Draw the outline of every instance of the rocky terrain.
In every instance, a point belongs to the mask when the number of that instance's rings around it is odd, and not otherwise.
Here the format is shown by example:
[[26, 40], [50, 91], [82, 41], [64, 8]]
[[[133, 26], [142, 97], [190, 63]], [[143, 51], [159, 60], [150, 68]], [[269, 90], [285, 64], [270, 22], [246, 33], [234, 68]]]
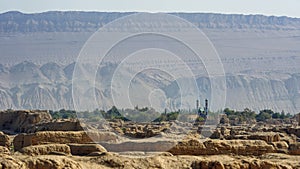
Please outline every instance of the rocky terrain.
[[[60, 131], [56, 128], [52, 131], [43, 131], [16, 133], [12, 135], [7, 134], [15, 132], [14, 125], [7, 125], [6, 131], [0, 133], [0, 167], [5, 169], [8, 168], [22, 168], [26, 169], [37, 168], [136, 168], [208, 168], [227, 169], [231, 168], [244, 169], [260, 168], [281, 169], [296, 169], [300, 167], [300, 129], [298, 125], [299, 120], [296, 116], [290, 123], [273, 124], [267, 123], [256, 123], [241, 125], [231, 125], [227, 123], [218, 124], [216, 128], [209, 126], [197, 124], [185, 124], [177, 121], [165, 122], [160, 124], [124, 122], [118, 120], [109, 122], [112, 127], [104, 131], [90, 127], [87, 131]], [[56, 123], [52, 119], [27, 121], [26, 119], [34, 117], [48, 117], [51, 115], [41, 111], [12, 111], [11, 109], [10, 113], [14, 113], [15, 117], [23, 118], [20, 122], [26, 121], [23, 126], [37, 126], [51, 122]], [[123, 126], [124, 130], [116, 133], [118, 126]], [[192, 129], [185, 133], [186, 126], [192, 126]], [[126, 132], [131, 133], [130, 138], [126, 136]], [[22, 116], [22, 114], [28, 114], [28, 117]], [[143, 134], [149, 138], [140, 137]], [[181, 139], [174, 139], [182, 135]], [[76, 129], [76, 123], [72, 124]], [[210, 136], [206, 137], [208, 131]], [[146, 129], [142, 128], [147, 125]]]
[[[89, 118], [92, 122], [86, 121], [81, 118], [56, 118], [48, 110], [75, 109], [75, 103], [79, 102], [74, 95], [72, 80], [77, 57], [83, 46], [90, 36], [101, 27], [114, 20], [134, 13], [65, 12], [48, 12], [37, 14], [25, 14], [18, 12], [7, 12], [0, 15], [0, 110], [0, 143], [0, 168], [40, 169], [85, 168], [147, 168], [240, 169], [254, 169], [258, 168], [277, 169], [300, 169], [300, 115], [294, 115], [300, 111], [300, 49], [300, 19], [296, 18], [253, 15], [194, 14], [178, 13], [171, 14], [189, 21], [202, 30], [216, 48], [224, 68], [226, 85], [219, 84], [212, 86], [207, 74], [204, 63], [200, 63], [196, 60], [183, 57], [183, 61], [191, 66], [191, 70], [197, 70], [195, 77], [201, 101], [207, 98], [211, 100], [212, 88], [227, 92], [225, 106], [240, 110], [247, 107], [257, 112], [263, 109], [271, 109], [276, 112], [291, 113], [287, 118], [275, 118], [271, 116], [269, 120], [244, 119], [238, 116], [229, 117], [225, 114], [217, 114], [215, 119], [207, 118], [207, 123], [202, 122], [173, 120], [154, 122], [135, 122], [118, 119]], [[177, 79], [167, 72], [148, 70], [139, 73], [133, 78], [129, 87], [129, 93], [134, 96], [133, 105], [148, 106], [141, 104], [147, 102], [153, 91], [161, 91], [167, 99], [176, 100], [190, 98], [195, 93], [185, 79]], [[121, 96], [116, 90], [110, 91], [112, 77], [122, 60], [124, 52], [115, 51], [110, 53], [113, 59], [107, 59], [98, 66], [96, 78], [82, 84], [95, 83], [102, 84], [91, 88], [74, 91], [79, 96], [87, 99], [82, 102], [87, 107], [80, 107], [83, 112], [87, 110], [93, 111], [98, 108], [106, 110], [112, 107], [110, 95], [114, 92]], [[158, 70], [169, 66], [172, 73], [184, 74], [182, 63], [157, 56], [149, 56], [150, 60], [149, 64], [155, 65]], [[121, 72], [120, 77], [126, 77], [131, 70], [145, 67], [145, 60], [137, 59], [132, 62], [126, 62], [125, 71]], [[77, 67], [82, 77], [89, 76], [96, 63]], [[167, 22], [172, 25], [169, 31], [183, 31], [186, 25]], [[127, 32], [135, 29], [126, 27], [133, 23], [127, 22], [125, 26], [116, 27], [116, 30]], [[195, 100], [191, 99], [185, 106], [194, 110]], [[101, 106], [93, 107], [91, 99], [94, 95]], [[216, 103], [210, 103], [210, 110], [217, 111], [222, 107], [214, 107]], [[187, 90], [184, 96], [180, 95], [180, 87]], [[185, 82], [181, 87], [176, 83], [181, 80]], [[127, 45], [136, 47], [141, 42]], [[137, 30], [141, 28], [139, 24], [134, 24]], [[162, 98], [153, 95], [155, 101]], [[126, 100], [121, 98], [122, 102], [116, 102], [121, 105]], [[120, 84], [127, 83], [120, 78]], [[149, 24], [149, 29], [156, 26]], [[160, 45], [154, 41], [154, 46]], [[162, 26], [165, 22], [157, 24]], [[158, 112], [152, 111], [153, 115]]]

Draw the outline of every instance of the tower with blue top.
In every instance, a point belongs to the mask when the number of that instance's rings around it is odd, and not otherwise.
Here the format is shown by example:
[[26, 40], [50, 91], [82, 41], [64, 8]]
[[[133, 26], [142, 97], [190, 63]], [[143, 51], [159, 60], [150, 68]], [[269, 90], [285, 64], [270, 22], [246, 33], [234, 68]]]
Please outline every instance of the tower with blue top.
[[209, 111], [208, 106], [208, 99], [206, 99], [205, 102], [205, 106], [204, 107], [200, 107], [199, 102], [199, 100], [196, 101], [196, 108], [198, 116], [203, 118], [206, 119]]

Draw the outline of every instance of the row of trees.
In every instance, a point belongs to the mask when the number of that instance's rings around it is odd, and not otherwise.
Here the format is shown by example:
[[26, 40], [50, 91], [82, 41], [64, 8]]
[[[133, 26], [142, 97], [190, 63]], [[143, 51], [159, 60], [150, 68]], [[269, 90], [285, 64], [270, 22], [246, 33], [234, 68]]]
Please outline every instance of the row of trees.
[[58, 111], [54, 111], [50, 110], [49, 112], [51, 115], [53, 119], [75, 119], [77, 117], [76, 112], [77, 111], [72, 110], [68, 110], [62, 109]]
[[230, 120], [234, 120], [239, 122], [243, 122], [260, 121], [266, 121], [270, 119], [282, 119], [291, 118], [292, 116], [290, 113], [286, 114], [283, 112], [280, 113], [272, 111], [273, 110], [267, 109], [262, 110], [257, 114], [253, 111], [247, 108], [242, 111], [237, 111], [227, 108], [223, 110], [225, 111], [224, 112]]
[[179, 111], [174, 112], [166, 113], [161, 114], [158, 118], [157, 118], [152, 122], [158, 122], [169, 121], [173, 121], [177, 120], [179, 115]]
[[[146, 108], [140, 108], [136, 107], [133, 109], [118, 110], [114, 105], [111, 109], [106, 112], [102, 110], [97, 109], [92, 112], [84, 111], [86, 112], [80, 112], [76, 113], [76, 111], [62, 109], [58, 111], [50, 111], [51, 116], [55, 119], [74, 119], [78, 117], [88, 119], [95, 122], [105, 119], [106, 120], [120, 119], [126, 121], [132, 120], [139, 122], [147, 122], [152, 121], [157, 122], [166, 121], [181, 120], [186, 121], [183, 119], [191, 115], [189, 111], [181, 111], [158, 113], [154, 109], [145, 107]], [[275, 112], [269, 109], [261, 110], [258, 114], [251, 110], [247, 108], [242, 111], [237, 111], [227, 108], [223, 111], [231, 121], [235, 121], [239, 123], [245, 122], [260, 121], [265, 121], [269, 119], [282, 119], [291, 118], [292, 116], [291, 114], [287, 114], [283, 112], [279, 113], [280, 112]], [[209, 117], [217, 118], [219, 113], [209, 112]], [[200, 122], [206, 119], [199, 119]]]

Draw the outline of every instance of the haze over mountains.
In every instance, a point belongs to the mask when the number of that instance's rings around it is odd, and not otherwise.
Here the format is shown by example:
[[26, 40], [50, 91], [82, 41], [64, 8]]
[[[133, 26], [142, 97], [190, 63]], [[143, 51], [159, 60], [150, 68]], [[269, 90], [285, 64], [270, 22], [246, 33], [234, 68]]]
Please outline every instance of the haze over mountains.
[[[37, 14], [23, 14], [19, 12], [9, 12], [0, 15], [0, 109], [10, 108], [43, 109], [73, 109], [72, 90], [72, 77], [75, 61], [82, 47], [88, 38], [100, 27], [118, 18], [133, 13], [70, 12], [49, 12]], [[175, 15], [190, 21], [202, 30], [212, 42], [219, 54], [227, 75], [226, 79], [227, 91], [226, 107], [237, 109], [250, 108], [256, 110], [268, 108], [278, 111], [296, 113], [300, 111], [300, 19], [284, 17], [270, 17], [258, 15], [232, 15], [192, 13], [194, 14], [175, 13]], [[156, 81], [149, 72], [137, 77], [141, 81], [165, 91], [172, 91], [176, 93], [176, 86], [174, 89], [174, 79], [167, 77], [161, 82]], [[204, 98], [210, 90], [209, 81], [206, 76], [198, 75], [197, 82]], [[104, 64], [100, 72], [103, 79], [110, 74], [109, 69], [114, 64]], [[106, 93], [102, 89], [98, 89], [98, 97], [105, 97]], [[171, 97], [179, 97], [174, 93]], [[82, 90], [83, 94], [90, 92]]]
[[[97, 30], [102, 26], [114, 20], [134, 13], [100, 12], [49, 12], [34, 14], [25, 14], [15, 11], [14, 11], [1, 14], [0, 32], [20, 32], [24, 33], [33, 32], [93, 32]], [[197, 27], [205, 29], [254, 29], [277, 30], [300, 30], [300, 19], [296, 18], [268, 16], [258, 15], [217, 14], [201, 13], [170, 13], [187, 20], [196, 25]]]

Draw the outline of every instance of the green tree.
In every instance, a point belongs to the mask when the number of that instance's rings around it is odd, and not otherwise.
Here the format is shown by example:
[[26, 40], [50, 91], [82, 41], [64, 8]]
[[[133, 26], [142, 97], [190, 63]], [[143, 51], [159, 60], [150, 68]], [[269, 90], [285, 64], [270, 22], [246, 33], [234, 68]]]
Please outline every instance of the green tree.
[[271, 114], [272, 111], [267, 110], [264, 110], [260, 111], [260, 113], [256, 116], [256, 120], [259, 121], [265, 121], [272, 118], [272, 112]]
[[272, 117], [274, 119], [279, 119], [281, 116], [281, 114], [277, 112], [273, 114]]
[[159, 117], [153, 121], [155, 122], [170, 121], [178, 120], [177, 119], [179, 115], [179, 112], [177, 112], [179, 111], [175, 112], [165, 113], [167, 114], [163, 113], [159, 116], [161, 117]]
[[227, 116], [232, 115], [236, 112], [235, 111], [228, 108], [226, 108], [225, 107], [224, 112]]

